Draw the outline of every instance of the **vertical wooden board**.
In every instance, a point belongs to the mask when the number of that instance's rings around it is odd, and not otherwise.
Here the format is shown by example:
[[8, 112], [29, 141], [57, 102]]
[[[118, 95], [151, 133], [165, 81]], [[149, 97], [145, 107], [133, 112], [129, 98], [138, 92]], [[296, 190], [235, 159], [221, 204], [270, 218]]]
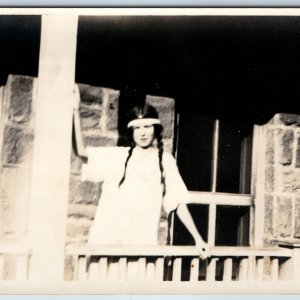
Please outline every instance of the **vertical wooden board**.
[[198, 280], [199, 274], [199, 267], [200, 261], [199, 263], [199, 258], [193, 258], [191, 262], [190, 273], [190, 281], [195, 282], [199, 281]]
[[99, 278], [102, 282], [103, 281], [107, 280], [108, 276], [108, 258], [106, 257], [101, 257], [99, 261]]
[[279, 261], [278, 257], [272, 257], [271, 259], [271, 263], [270, 267], [271, 267], [270, 273], [271, 275], [271, 280], [274, 281], [278, 281], [279, 277]]
[[163, 281], [164, 271], [164, 259], [163, 257], [159, 257], [156, 259], [155, 266], [155, 279], [158, 281]]
[[233, 262], [232, 258], [225, 258], [224, 263], [223, 277], [223, 281], [231, 281], [232, 279]]
[[211, 257], [209, 264], [208, 262], [206, 277], [206, 281], [212, 282], [210, 281], [215, 281], [216, 273], [216, 266], [218, 259], [218, 258], [213, 257], [212, 259]]
[[182, 258], [177, 258], [179, 257], [175, 258], [173, 265], [173, 272], [172, 281], [178, 282], [181, 281], [182, 267]]
[[18, 256], [17, 254], [16, 269], [16, 280], [19, 281], [23, 281], [27, 280], [28, 272], [28, 255], [26, 254], [19, 254]]
[[85, 281], [87, 278], [87, 274], [86, 270], [87, 266], [87, 257], [85, 256], [80, 256], [78, 260], [78, 272], [77, 279], [80, 281]]

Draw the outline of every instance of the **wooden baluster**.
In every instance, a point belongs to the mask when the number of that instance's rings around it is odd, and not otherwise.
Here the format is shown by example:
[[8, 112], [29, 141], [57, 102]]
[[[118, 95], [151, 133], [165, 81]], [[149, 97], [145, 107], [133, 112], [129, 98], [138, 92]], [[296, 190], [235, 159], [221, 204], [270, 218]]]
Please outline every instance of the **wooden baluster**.
[[264, 269], [264, 257], [257, 257], [256, 260], [255, 280], [258, 281], [263, 281]]
[[108, 266], [108, 280], [113, 281], [117, 281], [118, 279], [119, 263], [119, 261], [114, 258], [110, 260]]
[[182, 262], [182, 258], [175, 258], [173, 265], [173, 272], [172, 281], [177, 281], [175, 282], [181, 281]]
[[218, 258], [214, 258], [216, 257], [212, 258], [211, 258], [209, 263], [207, 267], [206, 280], [207, 281], [215, 281], [216, 273], [216, 264], [218, 260]]
[[199, 277], [199, 258], [193, 258], [191, 262], [190, 275], [190, 281], [197, 282]]
[[239, 272], [239, 280], [242, 281], [246, 281], [248, 278], [248, 257], [247, 257], [240, 259]]
[[119, 280], [124, 281], [126, 280], [127, 276], [127, 258], [125, 257], [121, 257], [119, 260]]
[[87, 264], [87, 257], [85, 256], [79, 256], [78, 263], [78, 273], [77, 277], [79, 281], [85, 281], [87, 278], [86, 268]]
[[3, 279], [4, 271], [4, 255], [2, 254], [0, 254], [0, 280], [1, 282], [4, 278]]
[[26, 254], [19, 254], [18, 256], [17, 254], [16, 276], [16, 280], [19, 281], [23, 281], [27, 280], [28, 272], [28, 255]]
[[108, 258], [106, 257], [101, 257], [99, 261], [99, 280], [104, 281], [108, 279]]
[[88, 276], [88, 280], [91, 281], [99, 281], [99, 259], [95, 257], [91, 257], [91, 260], [89, 265]]
[[155, 265], [153, 261], [148, 261], [146, 267], [146, 280], [151, 281], [153, 281], [155, 278]]
[[224, 281], [231, 281], [232, 279], [233, 262], [232, 258], [225, 258], [224, 263], [223, 280]]
[[277, 281], [279, 277], [279, 261], [278, 257], [271, 257], [271, 280], [273, 281]]
[[253, 281], [255, 278], [255, 274], [256, 262], [256, 258], [254, 256], [250, 256], [248, 262], [248, 279], [249, 281]]
[[143, 281], [145, 280], [146, 276], [146, 259], [144, 256], [143, 258], [139, 258], [138, 263], [138, 280]]
[[72, 280], [74, 281], [78, 280], [78, 259], [79, 259], [78, 255], [73, 255], [73, 276]]
[[158, 281], [163, 281], [164, 271], [164, 259], [163, 257], [159, 257], [156, 259], [155, 266], [155, 279]]

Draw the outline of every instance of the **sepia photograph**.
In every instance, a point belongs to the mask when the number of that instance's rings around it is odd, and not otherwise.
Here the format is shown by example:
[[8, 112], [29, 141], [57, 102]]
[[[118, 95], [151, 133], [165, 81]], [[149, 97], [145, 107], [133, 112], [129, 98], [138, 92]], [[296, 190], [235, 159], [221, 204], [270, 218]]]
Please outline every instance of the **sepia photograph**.
[[0, 295], [15, 294], [62, 294], [67, 295], [140, 294], [202, 295], [241, 294], [300, 294], [300, 9], [285, 8], [219, 8], [0, 8]]

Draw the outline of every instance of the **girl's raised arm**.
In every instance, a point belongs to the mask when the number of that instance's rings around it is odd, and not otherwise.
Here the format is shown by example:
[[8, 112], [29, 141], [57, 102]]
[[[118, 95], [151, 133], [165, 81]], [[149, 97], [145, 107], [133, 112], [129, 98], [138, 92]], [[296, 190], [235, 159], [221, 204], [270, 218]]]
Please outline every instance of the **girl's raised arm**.
[[77, 86], [75, 86], [75, 94], [74, 101], [73, 114], [73, 118], [75, 134], [75, 151], [77, 155], [85, 159], [89, 158], [88, 157], [86, 148], [84, 144], [84, 141], [81, 128], [80, 119], [79, 107], [80, 105], [80, 96], [79, 91]]

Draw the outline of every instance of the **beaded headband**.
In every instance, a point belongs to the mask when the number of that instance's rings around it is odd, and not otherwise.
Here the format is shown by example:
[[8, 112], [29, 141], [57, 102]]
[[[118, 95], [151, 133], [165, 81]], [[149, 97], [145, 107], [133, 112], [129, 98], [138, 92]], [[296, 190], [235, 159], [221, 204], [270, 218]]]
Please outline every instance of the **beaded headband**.
[[160, 120], [155, 118], [138, 118], [133, 120], [128, 123], [127, 128], [138, 126], [145, 125], [150, 125], [161, 124]]

